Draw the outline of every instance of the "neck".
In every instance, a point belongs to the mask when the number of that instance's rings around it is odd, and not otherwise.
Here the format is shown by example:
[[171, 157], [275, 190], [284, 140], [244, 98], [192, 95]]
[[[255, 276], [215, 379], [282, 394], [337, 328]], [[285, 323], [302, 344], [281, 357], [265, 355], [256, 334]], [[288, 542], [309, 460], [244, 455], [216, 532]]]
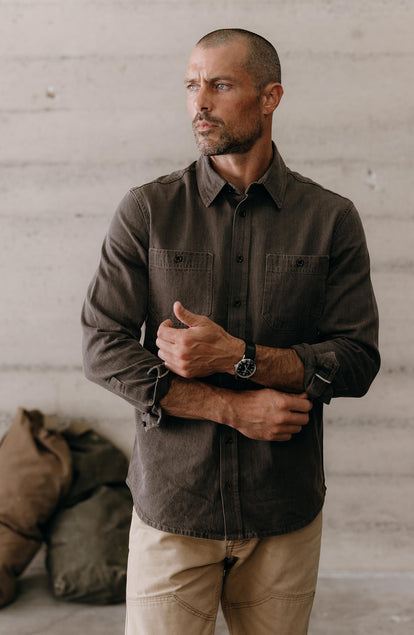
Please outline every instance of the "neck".
[[211, 156], [210, 158], [212, 166], [216, 172], [231, 184], [241, 190], [245, 191], [251, 183], [257, 181], [265, 173], [273, 158], [273, 150], [271, 140], [266, 143], [256, 144], [249, 152], [241, 154], [231, 154]]

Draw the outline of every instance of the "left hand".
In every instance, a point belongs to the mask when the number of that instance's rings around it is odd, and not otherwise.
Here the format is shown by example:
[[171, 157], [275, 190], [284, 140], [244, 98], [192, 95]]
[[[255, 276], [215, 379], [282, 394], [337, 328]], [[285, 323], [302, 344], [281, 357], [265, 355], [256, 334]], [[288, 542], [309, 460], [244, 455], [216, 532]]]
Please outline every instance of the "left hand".
[[175, 329], [170, 318], [161, 323], [158, 330], [156, 344], [159, 349], [158, 355], [164, 362], [166, 367], [182, 377], [187, 378], [203, 377], [218, 372], [225, 372], [234, 374], [234, 365], [243, 357], [245, 346], [243, 340], [233, 337], [220, 326], [205, 316], [196, 314], [184, 308], [178, 300], [173, 306], [174, 314], [189, 329]]

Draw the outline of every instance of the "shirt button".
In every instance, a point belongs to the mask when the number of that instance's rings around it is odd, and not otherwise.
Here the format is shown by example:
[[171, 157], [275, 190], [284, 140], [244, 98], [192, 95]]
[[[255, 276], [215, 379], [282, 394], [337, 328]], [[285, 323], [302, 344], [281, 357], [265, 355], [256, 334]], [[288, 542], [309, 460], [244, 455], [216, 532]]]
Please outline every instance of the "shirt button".
[[176, 255], [174, 258], [174, 262], [177, 263], [179, 263], [183, 261], [183, 256], [179, 255]]
[[236, 299], [235, 301], [234, 299], [233, 306], [236, 307], [240, 307], [241, 305], [241, 301], [240, 299]]
[[246, 218], [246, 210], [242, 209], [239, 213], [240, 217], [244, 218], [245, 216]]
[[226, 444], [232, 444], [233, 442], [233, 441], [232, 437], [227, 437], [225, 441]]
[[238, 263], [242, 263], [244, 261], [244, 257], [243, 256], [239, 254], [236, 259]]
[[300, 268], [304, 266], [305, 262], [303, 258], [298, 258], [296, 261], [296, 266]]
[[231, 483], [230, 481], [226, 481], [225, 484], [225, 488], [227, 489], [231, 489]]

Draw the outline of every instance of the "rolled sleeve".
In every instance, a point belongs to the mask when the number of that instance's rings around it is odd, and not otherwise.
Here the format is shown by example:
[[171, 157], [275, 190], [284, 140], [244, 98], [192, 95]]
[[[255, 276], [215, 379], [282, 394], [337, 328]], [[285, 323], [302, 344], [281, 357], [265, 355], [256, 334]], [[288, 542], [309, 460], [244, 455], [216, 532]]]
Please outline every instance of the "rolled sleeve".
[[142, 418], [144, 426], [148, 430], [154, 427], [159, 427], [162, 420], [162, 409], [160, 405], [161, 400], [166, 396], [170, 388], [172, 379], [172, 373], [162, 365], [163, 366], [155, 366], [147, 372], [152, 376], [155, 376], [155, 381], [152, 401]]
[[304, 344], [291, 347], [295, 350], [302, 362], [305, 370], [304, 384], [306, 393], [311, 400], [319, 400], [329, 404], [333, 396], [333, 388], [332, 383], [336, 374], [339, 369], [339, 364], [335, 354], [333, 351], [318, 354], [311, 345]]

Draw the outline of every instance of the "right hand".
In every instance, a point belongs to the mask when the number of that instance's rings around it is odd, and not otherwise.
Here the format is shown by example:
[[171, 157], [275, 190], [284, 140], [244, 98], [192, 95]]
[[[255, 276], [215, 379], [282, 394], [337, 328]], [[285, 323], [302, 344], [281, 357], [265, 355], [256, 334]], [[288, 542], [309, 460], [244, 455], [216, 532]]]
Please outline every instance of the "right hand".
[[235, 428], [244, 435], [252, 439], [281, 442], [290, 440], [293, 434], [299, 433], [309, 420], [309, 412], [312, 408], [312, 403], [308, 399], [306, 393], [298, 394], [285, 393], [272, 389], [264, 389], [256, 391], [244, 391], [235, 394], [232, 403], [232, 415], [228, 424]]
[[173, 304], [174, 315], [185, 325], [190, 328], [174, 328], [172, 321], [168, 319], [161, 323], [158, 329], [156, 344], [159, 350], [158, 355], [164, 362], [167, 368], [182, 377], [188, 379], [204, 377], [219, 372], [225, 372], [234, 373], [234, 365], [243, 355], [245, 347], [244, 341], [232, 336], [221, 327], [207, 317], [193, 313], [185, 308], [178, 301]]

